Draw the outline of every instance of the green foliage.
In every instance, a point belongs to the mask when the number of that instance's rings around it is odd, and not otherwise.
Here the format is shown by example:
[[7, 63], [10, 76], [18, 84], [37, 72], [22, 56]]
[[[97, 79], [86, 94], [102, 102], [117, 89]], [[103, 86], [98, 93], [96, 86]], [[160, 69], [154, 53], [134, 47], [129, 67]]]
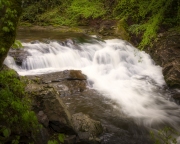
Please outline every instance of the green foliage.
[[0, 67], [1, 67], [6, 56], [11, 46], [14, 42], [16, 34], [16, 29], [21, 12], [21, 6], [22, 0], [0, 0]]
[[59, 143], [55, 140], [50, 140], [49, 139], [48, 144], [57, 144]]
[[58, 137], [59, 141], [63, 143], [64, 143], [64, 141], [65, 135], [63, 134], [59, 134]]
[[3, 136], [6, 138], [10, 136], [11, 130], [7, 128], [4, 127], [4, 128], [0, 130], [3, 132]]
[[78, 18], [82, 17], [83, 18], [95, 18], [103, 16], [106, 12], [104, 8], [103, 7], [103, 3], [99, 2], [101, 1], [91, 0], [93, 1], [85, 0], [74, 0], [71, 4], [69, 8], [67, 10], [68, 13], [74, 17]]
[[88, 24], [86, 20], [91, 20], [96, 18], [99, 19], [125, 19], [130, 26], [129, 31], [141, 37], [142, 40], [139, 45], [139, 48], [143, 49], [145, 46], [150, 45], [152, 41], [156, 39], [157, 33], [180, 25], [180, 1], [174, 0], [114, 0], [68, 0], [64, 1], [60, 0], [52, 0], [48, 1], [42, 0], [29, 0], [25, 2], [24, 7], [25, 9], [23, 15], [22, 20], [32, 22], [43, 25], [68, 25], [66, 26], [77, 25]]
[[15, 40], [14, 45], [13, 43], [12, 48], [16, 49], [21, 48], [23, 47], [21, 41], [17, 40]]
[[20, 136], [16, 136], [16, 137], [12, 142], [12, 144], [19, 144], [19, 142]]
[[64, 143], [65, 135], [61, 133], [57, 134], [59, 133], [55, 134], [50, 138], [50, 141], [49, 139], [48, 144], [60, 144]]
[[177, 142], [175, 136], [179, 135], [178, 134], [177, 131], [176, 131], [173, 129], [169, 127], [164, 127], [164, 128], [159, 130], [157, 133], [151, 132], [150, 135], [151, 133], [151, 138], [154, 140], [155, 144], [177, 144]]
[[[56, 4], [58, 2], [59, 4], [57, 5], [53, 4], [53, 1], [47, 1], [39, 0], [39, 1], [35, 3], [31, 3], [25, 2], [24, 10], [21, 20], [26, 21], [38, 23], [42, 25], [50, 24], [54, 25], [76, 25], [80, 19], [85, 18], [83, 19], [92, 18], [96, 18], [105, 15], [106, 11], [104, 8], [103, 2], [99, 0], [100, 1], [92, 0], [94, 1], [84, 0], [68, 0], [66, 1], [56, 0]], [[50, 5], [52, 6], [47, 6]]]
[[[16, 10], [13, 6], [13, 5], [12, 1], [8, 0], [1, 0], [0, 3], [0, 12], [1, 10], [0, 17], [0, 34], [1, 38], [0, 49], [0, 55], [6, 54], [8, 50], [11, 47], [6, 47], [2, 42], [4, 39], [5, 35], [11, 33], [9, 34], [13, 35], [12, 31], [15, 31], [16, 23], [15, 24], [14, 19], [18, 19], [18, 15]], [[10, 41], [8, 44], [11, 43]]]
[[157, 37], [157, 33], [160, 29], [160, 25], [163, 26], [168, 27], [172, 27], [177, 25], [180, 24], [179, 17], [180, 6], [180, 2], [179, 2], [175, 0], [151, 0], [153, 1], [145, 0], [121, 0], [117, 2], [117, 5], [114, 10], [114, 14], [117, 18], [124, 17], [124, 18], [133, 20], [133, 26], [132, 24], [129, 30], [134, 33], [137, 34], [142, 34], [142, 40], [139, 46], [141, 48], [143, 48], [148, 45], [151, 45], [152, 40], [153, 40]]
[[[42, 19], [48, 17], [46, 14], [47, 13], [49, 13], [50, 18], [52, 16], [51, 11], [53, 9], [57, 7], [59, 6], [57, 5], [61, 5], [62, 2], [59, 0], [48, 0], [50, 1], [44, 0], [38, 0], [40, 1], [32, 0], [28, 0], [30, 1], [25, 1], [24, 6], [23, 4], [24, 10], [24, 11], [21, 17], [21, 18], [23, 21], [27, 21], [32, 23], [37, 22], [42, 22], [47, 20]], [[55, 14], [54, 12], [53, 14]]]
[[24, 90], [25, 86], [19, 79], [15, 71], [11, 70], [1, 70], [0, 73], [0, 128], [1, 126], [0, 132], [3, 133], [4, 137], [6, 138], [10, 136], [11, 132], [21, 133], [32, 132], [37, 129], [38, 124], [36, 116], [33, 111], [30, 110], [30, 106], [31, 102]]
[[17, 11], [14, 9], [12, 9], [10, 8], [12, 4], [10, 1], [5, 0], [1, 0], [0, 3], [0, 9], [2, 13], [3, 11], [4, 15], [4, 16], [0, 18], [2, 19], [0, 19], [4, 26], [3, 25], [2, 30], [6, 32], [10, 32], [10, 30], [14, 30], [15, 28], [13, 22], [11, 20], [12, 18], [17, 17]]

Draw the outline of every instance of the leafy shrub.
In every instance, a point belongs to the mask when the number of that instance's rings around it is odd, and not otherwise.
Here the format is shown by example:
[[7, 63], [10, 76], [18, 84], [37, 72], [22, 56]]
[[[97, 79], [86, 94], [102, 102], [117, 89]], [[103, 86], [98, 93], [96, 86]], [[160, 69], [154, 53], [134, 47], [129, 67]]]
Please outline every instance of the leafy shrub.
[[49, 1], [45, 1], [41, 0], [35, 3], [27, 2], [24, 5], [24, 12], [23, 12], [21, 20], [24, 21], [34, 22], [36, 23], [40, 22], [41, 24], [44, 23], [50, 24], [67, 25], [76, 25], [81, 18], [87, 19], [88, 18], [96, 18], [105, 15], [106, 11], [104, 8], [103, 2], [99, 0], [100, 1], [92, 0], [94, 1], [84, 0], [69, 0], [65, 1], [57, 0], [55, 1], [60, 3], [56, 4], [53, 4], [53, 1], [47, 2]]
[[180, 2], [179, 2], [175, 0], [151, 0], [153, 1], [145, 0], [119, 0], [118, 2], [117, 0], [117, 5], [114, 10], [114, 14], [117, 18], [122, 17], [126, 18], [126, 19], [130, 18], [132, 19], [134, 24], [130, 27], [130, 31], [136, 34], [142, 33], [142, 40], [139, 46], [140, 48], [144, 48], [145, 46], [150, 45], [152, 40], [153, 40], [157, 37], [157, 33], [160, 29], [160, 25], [164, 25], [167, 27], [172, 27], [180, 24]]
[[7, 138], [11, 135], [11, 132], [14, 132], [18, 134], [21, 134], [29, 132], [34, 132], [37, 128], [38, 124], [36, 116], [33, 111], [30, 110], [30, 104], [31, 102], [24, 90], [25, 86], [19, 79], [15, 71], [11, 70], [1, 70], [0, 73], [0, 131], [6, 139]]
[[93, 0], [95, 1], [83, 0], [74, 0], [71, 4], [69, 8], [67, 10], [69, 14], [70, 12], [71, 16], [77, 17], [88, 18], [92, 17], [90, 18], [95, 18], [103, 16], [106, 12], [104, 8], [103, 3], [99, 2], [101, 1], [97, 1]]
[[129, 31], [138, 35], [142, 36], [139, 46], [142, 50], [145, 46], [150, 45], [152, 41], [156, 39], [157, 33], [180, 25], [180, 1], [174, 0], [114, 0], [68, 0], [64, 1], [60, 0], [52, 0], [48, 1], [44, 0], [27, 0], [24, 5], [25, 10], [22, 19], [31, 22], [41, 23], [45, 23], [44, 25], [48, 24], [63, 25], [69, 25], [67, 26], [82, 24], [83, 20], [91, 20], [95, 18], [108, 19], [126, 19], [129, 23], [130, 26]]

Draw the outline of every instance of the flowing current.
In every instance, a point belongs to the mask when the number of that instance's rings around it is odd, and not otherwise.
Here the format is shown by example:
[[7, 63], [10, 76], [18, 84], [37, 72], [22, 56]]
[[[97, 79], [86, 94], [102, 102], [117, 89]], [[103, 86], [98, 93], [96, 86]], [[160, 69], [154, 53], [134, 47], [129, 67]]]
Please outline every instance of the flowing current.
[[132, 118], [137, 123], [148, 127], [152, 127], [157, 124], [167, 124], [177, 129], [179, 128], [180, 116], [180, 108], [173, 102], [169, 101], [170, 95], [164, 90], [164, 86], [166, 86], [162, 73], [162, 67], [155, 65], [149, 55], [142, 51], [138, 50], [128, 43], [119, 39], [114, 39], [102, 41], [92, 38], [91, 42], [78, 43], [68, 40], [66, 42], [50, 41], [47, 43], [40, 42], [32, 43], [22, 43], [24, 47], [24, 51], [29, 55], [23, 60], [21, 67], [16, 65], [12, 57], [8, 56], [5, 61], [5, 64], [14, 69], [21, 75], [34, 75], [70, 69], [74, 69], [81, 70], [88, 78], [91, 84], [91, 88], [95, 89], [101, 93], [106, 98], [114, 100], [118, 104], [118, 109], [128, 117]]

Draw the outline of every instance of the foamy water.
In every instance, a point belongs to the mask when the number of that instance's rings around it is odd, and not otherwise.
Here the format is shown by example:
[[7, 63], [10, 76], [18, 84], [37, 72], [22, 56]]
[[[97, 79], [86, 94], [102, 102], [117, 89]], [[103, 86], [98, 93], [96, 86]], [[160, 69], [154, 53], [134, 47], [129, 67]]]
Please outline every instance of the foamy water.
[[31, 55], [24, 60], [21, 68], [15, 65], [15, 63], [9, 55], [5, 61], [5, 62], [9, 67], [13, 68], [21, 75], [34, 75], [69, 69], [80, 69], [88, 78], [93, 83], [92, 87], [102, 93], [104, 96], [114, 100], [119, 104], [120, 110], [126, 114], [127, 116], [132, 118], [139, 124], [145, 125], [149, 127], [154, 124], [159, 123], [167, 123], [178, 129], [180, 120], [180, 109], [175, 103], [168, 101], [169, 95], [163, 91], [163, 86], [166, 85], [162, 74], [162, 70], [160, 66], [155, 65], [149, 55], [142, 51], [138, 50], [126, 42], [118, 39], [111, 39], [113, 40], [98, 41], [91, 43], [75, 44], [70, 41], [65, 45], [52, 40], [49, 44], [43, 43], [38, 43], [34, 44], [28, 43], [23, 43], [24, 49], [26, 51]]

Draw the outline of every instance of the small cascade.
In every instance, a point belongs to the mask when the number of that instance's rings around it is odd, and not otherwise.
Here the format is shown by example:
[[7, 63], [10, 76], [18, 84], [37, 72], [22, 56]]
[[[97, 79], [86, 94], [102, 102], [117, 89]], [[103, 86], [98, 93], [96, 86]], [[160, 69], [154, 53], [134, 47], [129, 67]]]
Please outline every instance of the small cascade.
[[[87, 74], [89, 80], [93, 82], [92, 88], [97, 90], [104, 95], [103, 96], [113, 100], [119, 105], [120, 110], [128, 116], [134, 119], [137, 124], [142, 124], [148, 127], [153, 127], [154, 124], [166, 123], [179, 130], [180, 118], [180, 109], [175, 103], [168, 100], [170, 96], [163, 88], [166, 85], [162, 74], [162, 70], [160, 66], [155, 65], [153, 61], [148, 54], [135, 48], [125, 41], [117, 39], [113, 39], [111, 40], [99, 41], [97, 40], [92, 43], [74, 43], [72, 40], [65, 44], [55, 41], [51, 41], [48, 43], [23, 43], [24, 49], [29, 55], [23, 61], [21, 67], [16, 66], [14, 62], [13, 63], [15, 70], [21, 75], [34, 75], [70, 69], [77, 69], [82, 71], [86, 76]], [[14, 67], [7, 62], [9, 61], [13, 62], [11, 57], [7, 57], [5, 63], [11, 67]]]

